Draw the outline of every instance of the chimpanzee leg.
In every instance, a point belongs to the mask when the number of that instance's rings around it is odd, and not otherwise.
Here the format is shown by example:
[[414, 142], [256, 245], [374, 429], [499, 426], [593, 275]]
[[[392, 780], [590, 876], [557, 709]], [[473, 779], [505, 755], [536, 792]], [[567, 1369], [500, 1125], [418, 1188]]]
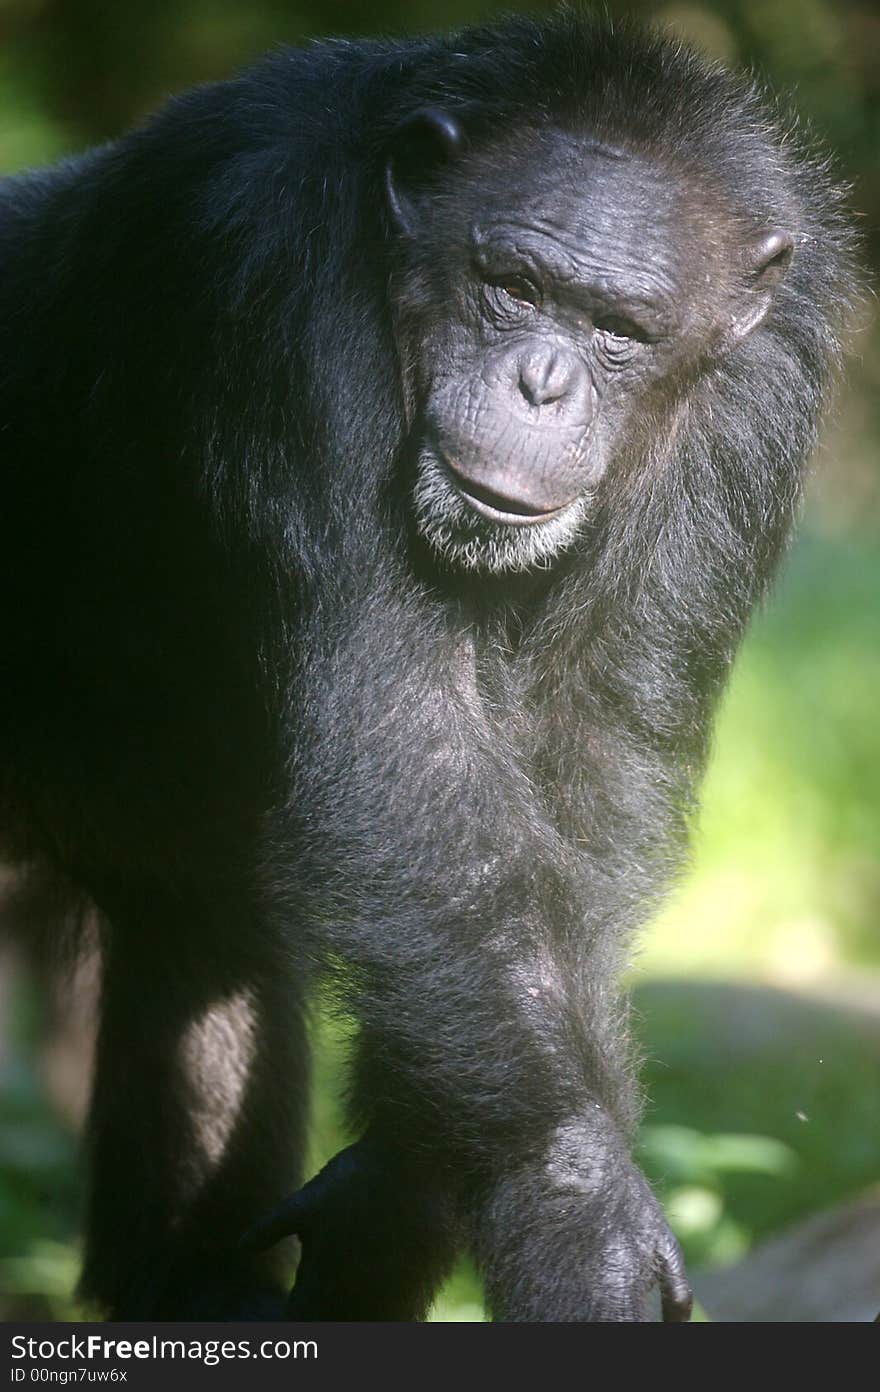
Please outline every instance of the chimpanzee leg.
[[116, 1319], [274, 1318], [282, 1314], [284, 1269], [280, 1254], [246, 1256], [237, 1248], [241, 1233], [300, 1177], [307, 1092], [307, 1048], [303, 1015], [303, 983], [290, 980], [290, 968], [259, 925], [193, 904], [153, 900], [115, 902], [105, 958], [102, 1009], [90, 1127], [92, 1160], [88, 1232], [82, 1291]]

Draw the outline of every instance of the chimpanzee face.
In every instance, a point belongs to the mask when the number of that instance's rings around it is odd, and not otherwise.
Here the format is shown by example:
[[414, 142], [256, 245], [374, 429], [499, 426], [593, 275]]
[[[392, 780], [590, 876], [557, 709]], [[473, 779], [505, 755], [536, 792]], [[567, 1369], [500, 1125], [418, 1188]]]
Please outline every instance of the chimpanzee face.
[[[673, 409], [700, 372], [759, 323], [770, 305], [770, 290], [790, 257], [792, 240], [775, 229], [749, 237], [730, 215], [699, 201], [695, 189], [642, 156], [556, 132], [514, 160], [506, 147], [461, 158], [457, 191], [422, 199], [404, 193], [394, 165], [388, 178], [392, 207], [415, 250], [402, 286], [403, 322], [416, 326], [414, 381], [419, 439], [415, 507], [419, 529], [436, 550], [460, 566], [487, 571], [519, 570], [547, 562], [574, 540], [603, 477], [621, 461], [646, 456], [657, 431], [669, 432]], [[434, 134], [452, 144], [446, 119], [432, 115]], [[414, 275], [418, 277], [418, 309], [408, 312]]]

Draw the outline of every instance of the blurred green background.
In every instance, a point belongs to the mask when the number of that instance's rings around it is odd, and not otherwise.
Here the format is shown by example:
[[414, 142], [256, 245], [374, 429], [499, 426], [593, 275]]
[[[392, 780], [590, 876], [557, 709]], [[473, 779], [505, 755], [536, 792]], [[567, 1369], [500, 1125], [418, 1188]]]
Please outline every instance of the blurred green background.
[[[803, 527], [773, 601], [754, 624], [722, 711], [691, 868], [646, 938], [632, 977], [649, 1094], [640, 1153], [695, 1266], [735, 1262], [759, 1240], [880, 1182], [880, 471], [880, 341], [869, 311], [809, 488]], [[11, 171], [56, 158], [122, 131], [172, 92], [193, 82], [223, 76], [272, 45], [329, 33], [393, 33], [460, 24], [508, 7], [462, 0], [307, 4], [276, 0], [0, 0], [0, 171]], [[0, 1318], [72, 1317], [81, 1190], [76, 1119], [82, 1106], [82, 1062], [91, 1021], [61, 1014], [9, 946], [0, 950]], [[864, 230], [866, 264], [880, 263], [880, 10], [872, 0], [708, 0], [695, 4], [609, 3], [607, 9], [657, 19], [728, 63], [751, 65], [792, 100], [837, 155]], [[313, 1163], [318, 1163], [344, 1143], [338, 1108], [341, 1044], [328, 1022], [321, 1023]], [[437, 1301], [436, 1319], [482, 1319], [479, 1283], [464, 1266]]]

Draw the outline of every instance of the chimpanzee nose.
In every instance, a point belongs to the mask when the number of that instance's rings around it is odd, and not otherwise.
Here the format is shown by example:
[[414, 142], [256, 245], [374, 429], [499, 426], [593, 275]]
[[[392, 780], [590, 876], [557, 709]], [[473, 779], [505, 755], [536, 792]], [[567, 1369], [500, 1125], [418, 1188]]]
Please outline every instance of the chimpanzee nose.
[[519, 358], [519, 387], [524, 397], [532, 406], [540, 406], [558, 401], [573, 392], [580, 378], [582, 369], [575, 357], [565, 350], [553, 347], [533, 348]]

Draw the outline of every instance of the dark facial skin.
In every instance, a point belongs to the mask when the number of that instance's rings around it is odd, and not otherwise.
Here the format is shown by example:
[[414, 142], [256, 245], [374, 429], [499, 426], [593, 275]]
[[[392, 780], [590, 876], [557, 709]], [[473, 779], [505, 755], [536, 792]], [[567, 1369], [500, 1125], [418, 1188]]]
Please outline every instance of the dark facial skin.
[[680, 388], [733, 328], [734, 256], [691, 188], [642, 157], [589, 142], [562, 142], [555, 133], [552, 165], [538, 154], [523, 165], [521, 189], [477, 208], [461, 234], [461, 254], [444, 261], [432, 290], [439, 308], [422, 337], [420, 383], [423, 430], [415, 499], [420, 529], [435, 549], [460, 566], [491, 571], [519, 570], [548, 560], [573, 541], [598, 484], [613, 462], [644, 446], [645, 421], [669, 422]]

